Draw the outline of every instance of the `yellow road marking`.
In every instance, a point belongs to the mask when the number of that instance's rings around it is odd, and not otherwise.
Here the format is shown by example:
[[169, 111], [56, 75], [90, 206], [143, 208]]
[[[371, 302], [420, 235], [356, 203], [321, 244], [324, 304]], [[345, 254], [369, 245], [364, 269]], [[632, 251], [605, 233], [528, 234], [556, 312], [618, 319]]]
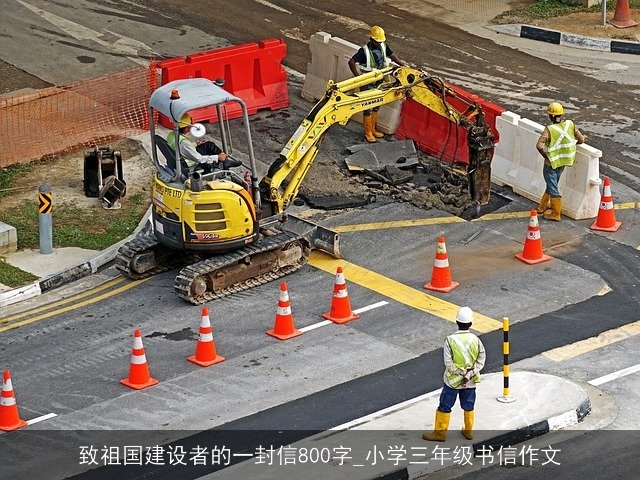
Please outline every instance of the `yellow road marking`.
[[640, 202], [628, 202], [624, 203], [619, 203], [614, 205], [614, 209], [620, 209], [618, 210], [629, 209], [636, 209], [640, 208]]
[[451, 217], [443, 217], [420, 219], [412, 219], [392, 221], [382, 222], [376, 222], [364, 224], [357, 224], [334, 227], [331, 229], [340, 233], [353, 232], [358, 231], [377, 230], [394, 228], [411, 227], [434, 225], [456, 223], [466, 223], [466, 220], [459, 217], [449, 216]]
[[551, 360], [558, 362], [573, 358], [583, 354], [612, 344], [631, 337], [640, 334], [640, 321], [622, 326], [618, 328], [603, 332], [597, 336], [593, 337], [567, 345], [541, 353], [546, 357]]
[[[423, 291], [415, 289], [377, 273], [341, 259], [334, 258], [325, 253], [315, 250], [311, 254], [308, 264], [321, 270], [335, 274], [338, 267], [343, 267], [346, 279], [394, 300], [419, 310], [449, 321], [454, 322], [459, 306], [433, 296], [429, 295]], [[473, 329], [483, 333], [495, 330], [502, 329], [502, 322], [480, 314], [476, 312]]]
[[127, 290], [149, 280], [151, 277], [133, 281], [130, 283], [122, 286], [116, 289], [109, 290], [108, 292], [81, 302], [77, 303], [52, 311], [43, 314], [35, 317], [29, 318], [25, 320], [12, 323], [0, 328], [0, 332], [6, 331], [39, 321], [49, 317], [95, 303], [104, 299], [111, 297]]
[[88, 291], [83, 292], [45, 305], [7, 317], [0, 319], [0, 325], [10, 322], [14, 320], [32, 315], [42, 311], [48, 311], [57, 306], [68, 304], [77, 300], [94, 294], [105, 289], [110, 288], [120, 283], [127, 278], [120, 276], [111, 280]]

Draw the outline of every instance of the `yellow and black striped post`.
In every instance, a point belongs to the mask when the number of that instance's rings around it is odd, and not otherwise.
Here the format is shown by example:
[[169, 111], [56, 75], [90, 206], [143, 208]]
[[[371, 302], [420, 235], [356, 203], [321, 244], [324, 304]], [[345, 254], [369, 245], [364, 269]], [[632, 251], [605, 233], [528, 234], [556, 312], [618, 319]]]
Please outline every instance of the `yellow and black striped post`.
[[509, 390], [509, 321], [508, 317], [503, 317], [503, 395], [498, 397], [497, 400], [504, 403], [510, 403], [515, 401], [515, 397], [511, 396]]
[[40, 254], [50, 254], [53, 252], [52, 243], [52, 217], [51, 213], [52, 209], [52, 195], [51, 188], [47, 185], [41, 185], [39, 188], [39, 236]]

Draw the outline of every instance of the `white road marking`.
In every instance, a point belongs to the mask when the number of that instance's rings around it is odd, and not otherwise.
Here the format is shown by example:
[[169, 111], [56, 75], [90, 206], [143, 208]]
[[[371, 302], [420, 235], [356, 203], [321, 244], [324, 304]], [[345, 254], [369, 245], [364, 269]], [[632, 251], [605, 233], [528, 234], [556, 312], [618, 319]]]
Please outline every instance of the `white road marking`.
[[285, 13], [290, 14], [291, 14], [291, 12], [283, 8], [264, 0], [255, 0], [255, 2], [266, 6]]
[[[16, 0], [21, 4], [70, 36], [78, 40], [90, 40], [116, 53], [125, 55], [130, 60], [144, 66], [148, 66], [148, 61], [137, 57], [138, 53], [141, 49], [157, 56], [158, 54], [145, 44], [137, 40], [117, 34], [105, 29], [105, 32], [98, 32], [84, 26], [61, 17], [29, 4], [20, 0]], [[120, 38], [114, 42], [109, 42], [100, 38], [106, 33]]]
[[377, 308], [381, 307], [388, 304], [388, 302], [386, 301], [381, 301], [374, 304], [357, 309], [352, 311], [352, 313], [357, 314], [358, 314]]
[[[352, 313], [357, 314], [371, 310], [388, 304], [388, 301], [381, 301], [374, 304], [367, 306], [361, 308], [356, 310], [352, 310]], [[299, 331], [303, 333], [326, 325], [333, 324], [333, 322], [329, 320], [324, 320], [326, 321], [319, 322], [306, 327], [300, 328]]]
[[31, 425], [57, 416], [58, 415], [54, 413], [50, 413], [27, 421], [27, 425]]
[[640, 371], [640, 364], [638, 364], [603, 376], [592, 380], [587, 383], [594, 386], [598, 386], [603, 384], [623, 377]]

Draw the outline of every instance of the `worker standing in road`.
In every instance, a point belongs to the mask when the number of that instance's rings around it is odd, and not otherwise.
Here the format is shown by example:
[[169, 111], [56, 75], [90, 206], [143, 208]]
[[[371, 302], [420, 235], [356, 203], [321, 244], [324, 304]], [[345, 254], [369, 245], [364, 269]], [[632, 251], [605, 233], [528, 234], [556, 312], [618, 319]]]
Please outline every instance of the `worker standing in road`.
[[473, 311], [468, 307], [460, 307], [456, 317], [457, 331], [448, 336], [444, 344], [444, 363], [445, 369], [443, 377], [444, 383], [435, 417], [435, 424], [433, 433], [424, 433], [422, 439], [445, 442], [452, 409], [458, 396], [464, 413], [464, 426], [462, 430], [463, 435], [469, 440], [473, 439], [474, 408], [476, 397], [476, 384], [480, 382], [480, 372], [484, 365], [486, 357], [484, 346], [479, 338], [469, 331], [473, 320]]
[[[394, 53], [386, 42], [386, 38], [384, 30], [379, 26], [373, 26], [370, 31], [369, 37], [369, 41], [358, 50], [348, 62], [349, 67], [353, 75], [357, 76], [378, 69], [386, 67], [392, 61], [399, 65], [405, 65], [405, 63]], [[379, 107], [374, 107], [373, 109], [363, 111], [363, 123], [365, 139], [371, 143], [376, 142], [377, 138], [381, 138], [385, 135], [376, 129]], [[361, 88], [364, 90], [373, 89], [378, 85], [369, 85]]]
[[[561, 221], [562, 199], [558, 188], [558, 184], [565, 167], [573, 165], [576, 153], [576, 145], [584, 143], [584, 137], [571, 120], [565, 119], [563, 106], [557, 102], [551, 102], [546, 109], [552, 125], [546, 126], [537, 143], [536, 148], [544, 159], [543, 176], [546, 184], [546, 188], [537, 210], [546, 220]], [[549, 207], [549, 201], [551, 209], [547, 211]]]
[[[183, 115], [179, 122], [179, 129], [180, 133], [179, 138], [180, 156], [184, 159], [186, 164], [192, 173], [198, 166], [202, 166], [204, 173], [209, 173], [213, 170], [220, 169], [226, 170], [232, 167], [240, 166], [241, 162], [236, 160], [230, 159], [227, 154], [220, 149], [213, 141], [204, 141], [194, 142], [187, 136], [193, 123], [191, 116], [188, 114]], [[176, 144], [175, 133], [172, 129], [167, 136], [167, 143], [176, 151]]]

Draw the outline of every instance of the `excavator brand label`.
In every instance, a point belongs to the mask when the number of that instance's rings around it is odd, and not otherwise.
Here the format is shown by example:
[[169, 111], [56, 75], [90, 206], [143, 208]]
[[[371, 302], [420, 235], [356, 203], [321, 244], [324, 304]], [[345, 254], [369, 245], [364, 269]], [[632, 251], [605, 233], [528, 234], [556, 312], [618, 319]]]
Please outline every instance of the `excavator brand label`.
[[381, 103], [383, 102], [383, 98], [378, 98], [380, 99], [372, 99], [361, 103], [362, 107], [376, 104]]

